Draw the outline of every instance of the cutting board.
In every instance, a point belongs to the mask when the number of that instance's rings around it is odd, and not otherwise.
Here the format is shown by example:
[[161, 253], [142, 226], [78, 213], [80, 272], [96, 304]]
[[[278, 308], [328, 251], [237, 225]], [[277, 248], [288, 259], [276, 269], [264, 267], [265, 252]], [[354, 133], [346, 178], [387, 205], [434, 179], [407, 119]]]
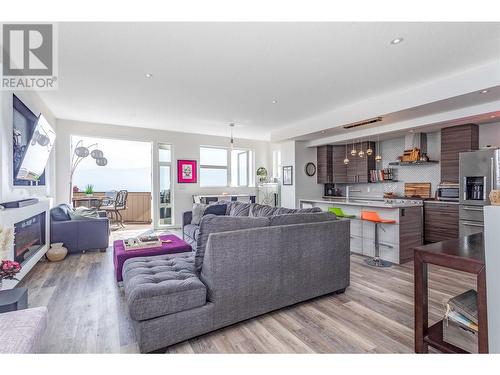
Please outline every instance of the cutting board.
[[431, 183], [405, 183], [405, 196], [410, 197], [415, 196], [419, 196], [422, 198], [431, 198]]

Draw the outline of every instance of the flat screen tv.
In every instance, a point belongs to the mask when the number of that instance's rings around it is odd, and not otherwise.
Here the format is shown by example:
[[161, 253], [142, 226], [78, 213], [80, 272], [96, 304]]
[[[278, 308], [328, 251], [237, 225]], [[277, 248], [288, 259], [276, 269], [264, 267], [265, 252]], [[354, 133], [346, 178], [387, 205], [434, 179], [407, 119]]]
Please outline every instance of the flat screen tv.
[[20, 180], [36, 181], [39, 180], [43, 173], [53, 147], [56, 136], [54, 131], [43, 115], [40, 115], [37, 119], [31, 139], [27, 147], [17, 174], [16, 178]]

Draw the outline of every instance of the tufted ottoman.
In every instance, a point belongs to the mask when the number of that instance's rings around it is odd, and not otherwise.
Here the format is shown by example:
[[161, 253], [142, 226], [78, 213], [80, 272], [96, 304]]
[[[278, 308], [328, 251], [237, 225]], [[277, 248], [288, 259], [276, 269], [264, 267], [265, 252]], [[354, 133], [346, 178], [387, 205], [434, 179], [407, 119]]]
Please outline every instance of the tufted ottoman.
[[194, 270], [194, 257], [190, 252], [174, 255], [163, 255], [148, 257], [139, 257], [126, 260], [123, 267], [123, 276], [125, 295], [131, 318], [137, 321], [142, 321], [202, 306], [206, 304], [206, 287], [197, 276]]

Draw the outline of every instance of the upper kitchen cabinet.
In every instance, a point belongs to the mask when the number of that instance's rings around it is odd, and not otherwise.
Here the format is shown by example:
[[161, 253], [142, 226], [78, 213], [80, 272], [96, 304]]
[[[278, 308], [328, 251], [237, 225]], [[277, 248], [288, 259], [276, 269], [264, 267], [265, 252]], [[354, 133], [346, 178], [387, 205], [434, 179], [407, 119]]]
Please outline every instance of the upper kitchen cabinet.
[[[375, 142], [363, 142], [355, 144], [355, 149], [359, 152], [361, 149], [365, 153], [363, 157], [359, 157], [358, 155], [352, 156], [349, 152], [348, 157], [350, 161], [347, 167], [347, 183], [368, 183], [370, 180], [370, 170], [376, 169], [376, 165], [375, 158], [376, 151], [375, 146], [376, 148]], [[368, 156], [366, 153], [366, 151], [369, 146], [373, 151], [372, 155]]]
[[477, 125], [473, 124], [467, 124], [445, 128], [441, 130], [441, 181], [459, 183], [459, 153], [468, 151], [477, 150], [479, 147], [479, 130]]
[[347, 176], [347, 167], [344, 163], [345, 156], [346, 150], [345, 146], [333, 146], [333, 183], [345, 183], [349, 182]]
[[333, 183], [333, 145], [327, 145], [323, 146], [317, 146], [317, 184]]

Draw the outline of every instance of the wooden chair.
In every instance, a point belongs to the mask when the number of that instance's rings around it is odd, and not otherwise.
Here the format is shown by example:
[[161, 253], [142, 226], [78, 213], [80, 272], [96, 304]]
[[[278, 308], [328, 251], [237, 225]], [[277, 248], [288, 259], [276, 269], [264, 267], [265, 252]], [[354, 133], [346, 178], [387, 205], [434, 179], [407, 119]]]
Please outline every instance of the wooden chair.
[[106, 211], [110, 218], [110, 219], [115, 221], [119, 226], [123, 228], [125, 227], [123, 223], [123, 218], [120, 211], [127, 210], [127, 204], [128, 190], [119, 190], [115, 198], [112, 202], [111, 200], [109, 205], [101, 206], [100, 210]]

